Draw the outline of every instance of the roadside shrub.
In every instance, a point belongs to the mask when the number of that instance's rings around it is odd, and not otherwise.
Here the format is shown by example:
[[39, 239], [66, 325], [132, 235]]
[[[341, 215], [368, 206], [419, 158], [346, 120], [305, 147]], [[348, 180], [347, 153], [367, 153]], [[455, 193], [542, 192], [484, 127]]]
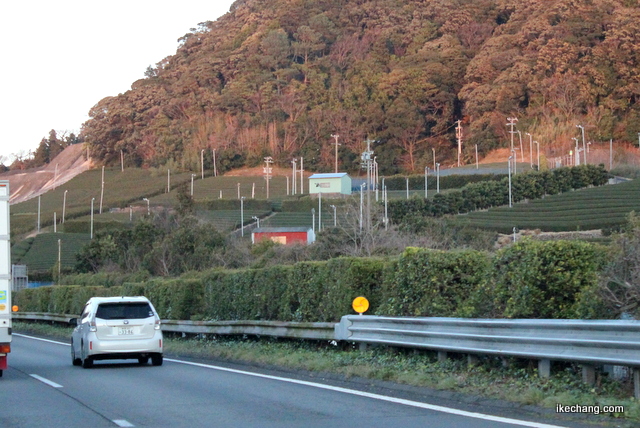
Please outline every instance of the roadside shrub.
[[602, 250], [597, 245], [580, 241], [536, 241], [525, 239], [497, 252], [493, 259], [494, 284], [490, 291], [494, 295], [497, 308], [504, 318], [535, 318], [568, 319], [578, 318], [599, 302], [586, 300], [593, 299], [593, 292], [597, 286]]
[[402, 316], [474, 316], [478, 310], [470, 305], [471, 299], [489, 277], [489, 258], [486, 253], [472, 250], [447, 252], [414, 248], [408, 248], [397, 262], [394, 271], [387, 276], [383, 285], [381, 305], [377, 313], [381, 315]]

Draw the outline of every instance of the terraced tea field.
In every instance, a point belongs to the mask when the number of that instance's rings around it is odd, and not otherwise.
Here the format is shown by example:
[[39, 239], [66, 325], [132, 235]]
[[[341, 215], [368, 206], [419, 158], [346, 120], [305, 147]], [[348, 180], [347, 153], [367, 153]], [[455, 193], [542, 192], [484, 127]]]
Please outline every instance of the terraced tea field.
[[539, 229], [543, 231], [569, 231], [598, 229], [614, 227], [625, 223], [627, 215], [632, 211], [640, 212], [640, 180], [634, 180], [623, 183], [579, 190], [546, 197], [544, 199], [515, 203], [512, 208], [505, 206], [458, 216], [460, 220], [477, 227], [494, 230], [504, 233], [511, 233], [514, 227], [521, 229]]

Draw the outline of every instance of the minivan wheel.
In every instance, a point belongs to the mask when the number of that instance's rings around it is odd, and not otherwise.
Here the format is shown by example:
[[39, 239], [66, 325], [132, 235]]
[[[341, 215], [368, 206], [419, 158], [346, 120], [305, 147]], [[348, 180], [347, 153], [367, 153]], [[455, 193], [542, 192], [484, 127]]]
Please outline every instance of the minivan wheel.
[[155, 354], [151, 356], [152, 365], [155, 366], [161, 366], [163, 363], [163, 355], [161, 354]]
[[149, 357], [147, 356], [143, 356], [145, 357], [138, 357], [138, 360], [139, 364], [147, 364], [149, 360]]
[[72, 365], [76, 366], [80, 366], [82, 363], [81, 359], [76, 357], [74, 347], [73, 338], [71, 341], [71, 353]]

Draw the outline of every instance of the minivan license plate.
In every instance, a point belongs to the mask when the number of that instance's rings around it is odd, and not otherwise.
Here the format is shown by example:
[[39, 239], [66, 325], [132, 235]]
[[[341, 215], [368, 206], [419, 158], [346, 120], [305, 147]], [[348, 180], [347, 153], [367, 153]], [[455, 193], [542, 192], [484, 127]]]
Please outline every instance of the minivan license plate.
[[118, 331], [118, 335], [133, 335], [133, 328], [129, 327], [127, 328], [119, 328]]

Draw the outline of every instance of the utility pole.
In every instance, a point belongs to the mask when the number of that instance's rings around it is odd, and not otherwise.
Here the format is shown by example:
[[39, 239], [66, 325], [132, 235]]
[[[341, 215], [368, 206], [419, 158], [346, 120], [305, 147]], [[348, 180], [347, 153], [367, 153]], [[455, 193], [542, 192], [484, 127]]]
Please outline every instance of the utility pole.
[[337, 134], [332, 134], [331, 137], [333, 137], [335, 140], [335, 171], [333, 172], [337, 173], [338, 171], [338, 146], [340, 145], [338, 142], [339, 135]]
[[511, 145], [510, 150], [513, 151], [514, 149], [514, 143], [513, 139], [514, 133], [515, 133], [514, 128], [518, 119], [514, 117], [510, 117], [506, 119], [510, 122], [505, 126], [510, 126], [511, 128], [512, 129], [508, 132], [511, 134]]
[[457, 163], [459, 168], [461, 165], [462, 143], [462, 131], [461, 122], [459, 119], [457, 122], [456, 132], [456, 136], [458, 143], [458, 161]]
[[265, 157], [264, 159], [266, 166], [264, 169], [266, 182], [266, 198], [268, 201], [269, 197], [269, 187], [271, 176], [270, 178], [271, 169], [270, 164], [274, 162], [271, 156], [268, 157]]
[[587, 165], [587, 154], [585, 138], [585, 133], [584, 126], [580, 125], [577, 125], [575, 126], [581, 129], [582, 139], [583, 148], [584, 156], [583, 154], [584, 164]]
[[371, 178], [371, 174], [373, 157], [372, 156], [374, 152], [371, 149], [371, 143], [375, 141], [372, 140], [366, 140], [367, 145], [367, 149], [362, 153], [361, 158], [362, 163], [361, 167], [366, 170], [367, 174], [367, 179], [366, 183], [367, 187], [367, 227], [370, 231], [371, 223], [371, 202], [370, 198]]
[[204, 179], [204, 149], [202, 149], [201, 152], [201, 179]]

